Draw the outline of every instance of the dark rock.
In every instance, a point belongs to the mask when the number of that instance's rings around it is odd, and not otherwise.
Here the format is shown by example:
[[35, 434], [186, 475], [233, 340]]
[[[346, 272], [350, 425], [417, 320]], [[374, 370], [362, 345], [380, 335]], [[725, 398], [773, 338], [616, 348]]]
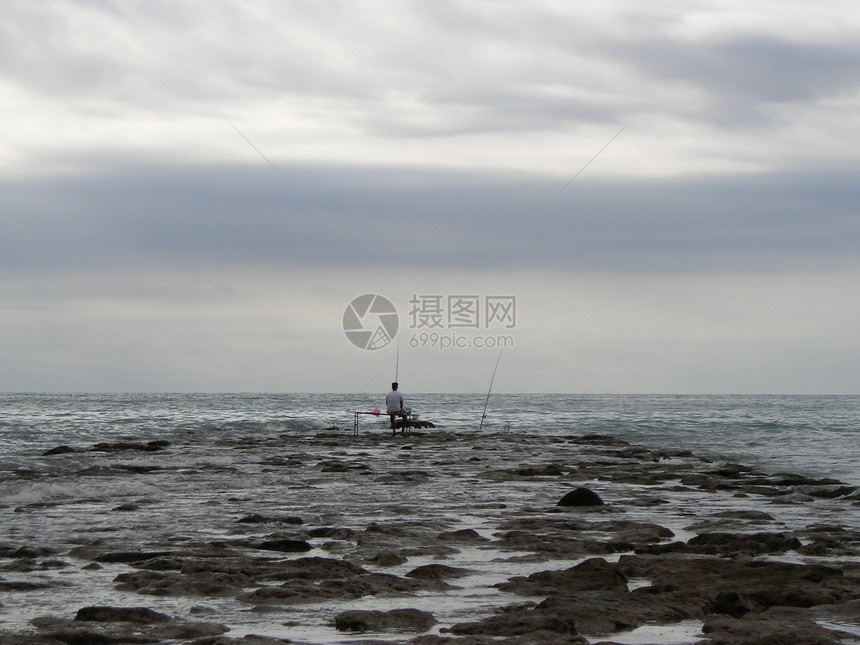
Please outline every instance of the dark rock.
[[262, 523], [281, 523], [293, 525], [299, 525], [303, 524], [303, 520], [301, 517], [291, 516], [264, 516], [260, 514], [250, 514], [236, 521], [239, 523], [255, 524]]
[[[536, 635], [545, 632], [563, 635], [576, 638], [569, 640], [570, 643], [588, 643], [585, 639], [578, 636], [575, 621], [571, 615], [528, 605], [517, 605], [501, 609], [497, 614], [478, 622], [470, 623], [458, 623], [449, 628], [443, 628], [441, 632], [448, 632], [458, 635], [484, 635], [498, 637], [520, 636], [530, 634]], [[534, 642], [546, 642], [541, 637]]]
[[708, 607], [707, 612], [714, 614], [723, 614], [731, 616], [734, 618], [739, 618], [751, 611], [749, 607], [743, 603], [738, 593], [731, 591], [727, 592], [719, 592], [716, 597], [713, 603]]
[[124, 608], [101, 606], [90, 606], [78, 610], [74, 620], [79, 621], [108, 622], [128, 622], [145, 624], [162, 623], [172, 620], [169, 616], [143, 607]]
[[753, 555], [759, 555], [771, 553], [779, 553], [796, 549], [801, 546], [800, 540], [796, 537], [780, 533], [769, 533], [739, 534], [715, 532], [698, 535], [688, 540], [688, 545], [694, 548], [695, 552], [707, 554], [732, 555], [743, 553]]
[[170, 446], [170, 442], [163, 440], [155, 440], [144, 443], [123, 441], [119, 442], [102, 442], [94, 444], [90, 450], [100, 452], [139, 451], [149, 452], [162, 450]]
[[250, 634], [240, 638], [234, 638], [223, 636], [209, 637], [191, 641], [187, 645], [286, 645], [292, 642], [290, 639], [281, 639]]
[[526, 466], [515, 469], [511, 473], [520, 477], [530, 477], [559, 476], [564, 475], [564, 471], [559, 466], [552, 464], [541, 466]]
[[469, 575], [470, 571], [466, 569], [438, 564], [431, 564], [422, 566], [416, 568], [406, 574], [407, 577], [423, 579], [431, 579], [435, 580], [461, 577]]
[[242, 573], [225, 573], [219, 572], [191, 574], [183, 574], [172, 572], [163, 573], [156, 571], [145, 570], [119, 574], [114, 580], [117, 589], [125, 591], [134, 591], [143, 595], [164, 596], [231, 596], [252, 585], [254, 581]]
[[604, 446], [630, 446], [631, 444], [624, 440], [619, 439], [610, 435], [596, 434], [588, 434], [578, 437], [573, 437], [571, 441], [578, 444]]
[[573, 567], [560, 571], [545, 571], [532, 574], [526, 578], [518, 577], [513, 578], [508, 582], [497, 585], [500, 590], [528, 596], [567, 595], [583, 591], [604, 591], [627, 592], [627, 578], [622, 572], [617, 564], [612, 564], [601, 558], [592, 558]]
[[567, 493], [557, 504], [557, 506], [574, 507], [600, 506], [604, 504], [601, 498], [595, 493], [589, 489], [581, 487]]
[[350, 540], [354, 535], [354, 531], [346, 528], [325, 527], [313, 528], [307, 532], [308, 536], [314, 538], [325, 538], [335, 540]]
[[407, 562], [407, 558], [392, 551], [384, 551], [379, 553], [369, 560], [371, 562], [382, 567], [389, 567], [398, 566]]
[[11, 558], [38, 558], [53, 553], [51, 550], [43, 547], [23, 546], [18, 547], [10, 546], [0, 546], [0, 557]]
[[461, 529], [459, 530], [444, 532], [437, 535], [438, 540], [453, 542], [473, 543], [474, 542], [489, 542], [488, 538], [481, 536], [478, 532], [473, 529]]
[[42, 453], [42, 456], [49, 456], [61, 454], [66, 454], [80, 452], [74, 448], [67, 445], [61, 445], [50, 449]]
[[306, 552], [313, 548], [307, 541], [285, 538], [264, 541], [258, 547], [259, 549], [291, 553]]
[[[33, 619], [31, 623], [38, 631], [40, 636], [54, 643], [62, 643], [66, 645], [126, 645], [138, 643], [163, 643], [169, 641], [186, 642], [193, 639], [217, 636], [227, 631], [226, 627], [218, 624], [189, 622], [169, 619], [165, 621], [149, 622], [123, 621], [67, 621], [55, 618], [46, 617]], [[34, 643], [42, 642], [34, 639]]]
[[95, 558], [96, 562], [107, 563], [132, 563], [139, 562], [155, 558], [171, 555], [170, 551], [157, 551], [155, 552], [112, 552], [100, 555]]
[[398, 631], [413, 631], [420, 632], [427, 631], [437, 622], [432, 614], [415, 609], [395, 609], [388, 612], [360, 610], [353, 610], [344, 612], [336, 616], [334, 622], [336, 629], [340, 631], [358, 632], [391, 630]]

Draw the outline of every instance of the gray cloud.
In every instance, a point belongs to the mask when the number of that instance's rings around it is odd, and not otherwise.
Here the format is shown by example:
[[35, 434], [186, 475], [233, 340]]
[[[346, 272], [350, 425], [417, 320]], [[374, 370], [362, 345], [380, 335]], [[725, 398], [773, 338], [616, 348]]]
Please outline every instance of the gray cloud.
[[[87, 268], [202, 262], [227, 265], [361, 266], [363, 253], [376, 265], [458, 269], [474, 273], [504, 247], [560, 187], [550, 182], [503, 177], [389, 169], [334, 168], [285, 168], [285, 172], [325, 216], [313, 209], [285, 182], [266, 166], [123, 167], [98, 176], [2, 182], [5, 199], [1, 266], [6, 269]], [[494, 268], [539, 267], [596, 271], [699, 272], [764, 271], [831, 267], [857, 259], [860, 237], [855, 207], [859, 190], [851, 174], [820, 172], [678, 180], [620, 181], [580, 179], [559, 197], [495, 261]]]
[[[727, 126], [765, 117], [771, 102], [808, 102], [856, 88], [860, 70], [860, 49], [852, 43], [801, 42], [750, 32], [717, 40], [665, 36], [684, 13], [648, 14], [631, 8], [618, 11], [614, 21], [602, 22], [583, 12], [514, 4], [499, 12], [442, 3], [391, 6], [381, 15], [344, 2], [315, 6], [290, 3], [256, 6], [228, 3], [163, 3], [72, 2], [61, 5], [15, 2], [3, 6], [0, 23], [0, 68], [7, 81], [45, 97], [68, 101], [70, 110], [115, 109], [202, 114], [224, 112], [252, 102], [289, 106], [292, 102], [318, 101], [322, 112], [339, 105], [338, 120], [371, 133], [396, 137], [454, 135], [485, 132], [561, 131], [591, 123], [617, 122], [654, 110]], [[696, 111], [667, 97], [679, 81], [706, 93], [708, 106]]]

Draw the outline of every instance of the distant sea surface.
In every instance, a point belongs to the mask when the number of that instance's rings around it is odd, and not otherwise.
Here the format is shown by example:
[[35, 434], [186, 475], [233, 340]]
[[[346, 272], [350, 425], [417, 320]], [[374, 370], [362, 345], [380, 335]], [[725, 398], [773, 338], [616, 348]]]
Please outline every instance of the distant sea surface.
[[[773, 472], [792, 472], [860, 484], [860, 396], [731, 396], [492, 394], [482, 432], [529, 432], [547, 434], [607, 434], [651, 447], [685, 448], [711, 459], [739, 462]], [[82, 394], [78, 395], [0, 394], [0, 471], [31, 467], [30, 461], [46, 449], [61, 444], [78, 445], [102, 441], [172, 439], [194, 434], [196, 438], [229, 439], [235, 436], [309, 432], [335, 426], [351, 433], [356, 411], [369, 412], [384, 405], [384, 392], [377, 395], [305, 394]], [[423, 418], [450, 432], [477, 432], [487, 396], [472, 394], [411, 394], [405, 390], [406, 402]], [[384, 431], [387, 418], [361, 414], [359, 432]]]

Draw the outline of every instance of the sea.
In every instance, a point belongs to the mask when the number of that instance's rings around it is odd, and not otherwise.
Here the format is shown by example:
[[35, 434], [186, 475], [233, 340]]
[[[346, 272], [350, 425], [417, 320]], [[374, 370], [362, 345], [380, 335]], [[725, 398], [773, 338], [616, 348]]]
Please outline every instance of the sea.
[[[37, 547], [68, 560], [75, 548], [106, 541], [155, 547], [168, 541], [222, 539], [233, 530], [223, 518], [254, 512], [288, 512], [318, 523], [360, 524], [385, 518], [392, 493], [390, 486], [354, 488], [336, 480], [292, 482], [277, 473], [275, 454], [326, 459], [314, 437], [322, 435], [349, 438], [339, 457], [385, 460], [386, 444], [366, 444], [369, 437], [390, 437], [387, 415], [383, 414], [385, 392], [369, 394], [0, 394], [0, 548]], [[648, 447], [689, 450], [716, 463], [738, 463], [769, 473], [795, 473], [860, 486], [860, 396], [756, 396], [504, 394], [412, 394], [406, 389], [403, 394], [412, 413], [435, 427], [420, 430], [423, 434], [443, 433], [467, 443], [470, 436], [491, 436], [502, 447], [515, 445], [530, 437], [602, 434]], [[5, 594], [0, 600], [0, 630], [25, 629], [32, 618], [47, 615], [72, 616], [81, 605], [144, 603], [118, 594], [112, 583], [118, 569], [88, 570], [73, 561], [73, 566], [38, 574], [63, 583], [29, 593]], [[224, 600], [161, 598], [154, 607], [179, 615], [202, 603], [228, 620], [236, 637], [247, 633], [283, 635], [281, 624]], [[494, 583], [535, 569], [484, 565], [484, 576], [474, 578], [472, 587], [446, 606], [435, 605], [433, 610], [456, 620], [457, 612], [486, 609], [502, 603], [491, 589]], [[419, 495], [421, 504], [449, 518], [461, 511], [463, 524], [490, 532], [489, 520], [467, 510], [468, 489], [451, 493], [431, 489]], [[299, 612], [293, 618], [289, 637], [297, 643], [339, 643], [349, 639]], [[159, 453], [104, 453], [89, 450], [98, 443], [168, 441], [172, 449]], [[512, 484], [502, 492], [510, 496], [523, 495], [522, 504], [536, 504], [534, 489]], [[852, 513], [839, 517], [839, 522], [860, 529], [860, 509], [848, 506]], [[75, 453], [45, 456], [46, 450], [66, 445]], [[681, 632], [664, 642], [696, 642]], [[0, 580], [14, 580], [16, 575], [0, 568]], [[474, 552], [470, 567], [481, 569], [480, 554]], [[789, 526], [792, 507], [780, 511]], [[137, 512], [116, 512], [126, 504]], [[421, 434], [409, 440], [420, 446]]]
[[[460, 432], [525, 432], [544, 434], [606, 434], [649, 447], [682, 447], [703, 456], [743, 463], [773, 472], [787, 471], [814, 476], [829, 476], [860, 486], [860, 396], [774, 395], [636, 395], [492, 394], [488, 399], [485, 394], [406, 394], [406, 403], [418, 416], [442, 429]], [[0, 472], [32, 467], [40, 452], [57, 445], [116, 440], [122, 438], [140, 440], [168, 440], [189, 435], [212, 439], [249, 433], [311, 432], [330, 427], [353, 429], [356, 412], [368, 413], [384, 407], [384, 392], [377, 395], [323, 394], [0, 394], [0, 437], [4, 450], [0, 458]], [[376, 429], [388, 418], [365, 414], [358, 417], [359, 428]]]

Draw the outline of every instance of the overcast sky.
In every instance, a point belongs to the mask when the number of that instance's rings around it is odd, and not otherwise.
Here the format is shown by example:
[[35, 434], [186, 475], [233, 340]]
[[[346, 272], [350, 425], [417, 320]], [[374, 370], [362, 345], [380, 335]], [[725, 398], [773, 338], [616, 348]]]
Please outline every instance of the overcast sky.
[[[0, 12], [0, 391], [384, 391], [397, 371], [405, 392], [484, 392], [500, 350], [475, 344], [506, 344], [495, 383], [500, 392], [860, 393], [860, 14], [850, 1], [695, 1], [299, 2], [267, 0], [5, 0]], [[354, 298], [367, 293], [387, 296], [399, 313], [399, 337], [379, 350], [358, 349], [343, 334], [343, 313]], [[516, 301], [515, 317], [491, 321], [485, 305], [494, 296]], [[477, 327], [458, 325], [451, 307], [478, 302]], [[439, 320], [430, 317], [432, 301], [444, 305]], [[440, 349], [441, 341], [468, 345]]]

